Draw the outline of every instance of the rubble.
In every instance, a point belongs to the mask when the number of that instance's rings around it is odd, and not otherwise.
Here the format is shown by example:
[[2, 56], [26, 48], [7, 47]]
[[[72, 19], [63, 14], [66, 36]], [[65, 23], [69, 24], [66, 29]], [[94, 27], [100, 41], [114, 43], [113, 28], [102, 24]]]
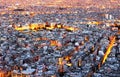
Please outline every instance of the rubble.
[[[70, 23], [66, 24], [67, 23], [52, 23], [46, 22], [34, 23], [30, 23], [26, 25], [24, 23], [24, 27], [23, 25], [19, 26], [16, 23], [13, 28], [13, 26], [6, 24], [1, 24], [0, 29], [0, 37], [1, 35], [0, 42], [0, 69], [5, 71], [8, 72], [12, 71], [12, 75], [17, 76], [23, 74], [27, 76], [28, 75], [32, 77], [91, 77], [89, 76], [96, 77], [105, 77], [109, 74], [114, 73], [114, 71], [118, 71], [119, 73], [120, 60], [119, 53], [120, 47], [119, 38], [116, 38], [119, 40], [111, 43], [111, 38], [108, 37], [112, 36], [116, 36], [116, 33], [109, 29], [107, 29], [109, 27], [104, 27], [105, 29], [99, 28], [99, 26], [90, 27], [85, 25], [82, 25], [78, 23], [76, 25], [70, 24], [76, 19], [74, 18], [70, 20], [69, 16], [71, 16], [67, 14], [66, 14], [60, 14], [55, 16], [50, 17], [49, 15], [40, 15], [34, 16], [36, 17], [38, 16], [38, 19], [43, 18], [47, 20], [51, 20], [52, 17], [57, 21], [62, 21], [62, 20], [56, 17], [57, 16], [62, 18], [64, 16], [69, 19]], [[108, 49], [109, 50], [110, 50], [106, 57], [104, 57]], [[0, 76], [3, 76], [1, 75], [1, 71], [0, 70]], [[74, 15], [71, 14], [72, 18]], [[21, 19], [22, 17], [17, 16]], [[24, 15], [23, 18], [25, 20]], [[69, 25], [71, 26], [66, 26]], [[115, 42], [116, 44], [113, 43]]]

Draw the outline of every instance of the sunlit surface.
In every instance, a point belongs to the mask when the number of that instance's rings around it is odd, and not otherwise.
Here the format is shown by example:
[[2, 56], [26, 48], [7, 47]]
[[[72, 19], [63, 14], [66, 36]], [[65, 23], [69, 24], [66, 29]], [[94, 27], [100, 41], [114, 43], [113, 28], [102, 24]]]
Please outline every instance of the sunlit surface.
[[0, 77], [119, 77], [120, 75], [120, 67], [119, 69], [120, 63], [120, 35], [120, 0], [0, 0]]
[[109, 38], [111, 39], [110, 43], [111, 44], [109, 44], [104, 56], [102, 63], [103, 64], [107, 58], [110, 53], [113, 46], [115, 42], [116, 37], [114, 36]]
[[62, 28], [62, 25], [56, 25], [58, 24], [52, 25], [46, 25], [48, 24], [44, 25], [46, 24], [41, 24], [41, 25], [38, 23], [33, 23], [26, 26], [23, 26], [19, 27], [15, 26], [15, 30], [20, 31], [29, 30], [36, 31], [42, 29], [52, 30], [56, 28], [63, 29], [70, 31], [76, 31], [80, 29], [78, 28], [77, 28], [69, 26], [65, 26], [65, 24]]

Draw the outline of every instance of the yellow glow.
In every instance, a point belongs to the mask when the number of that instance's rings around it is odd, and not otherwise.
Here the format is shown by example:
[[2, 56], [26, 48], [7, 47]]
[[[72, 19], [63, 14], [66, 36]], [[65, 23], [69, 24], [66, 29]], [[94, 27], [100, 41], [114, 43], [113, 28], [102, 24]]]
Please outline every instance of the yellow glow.
[[52, 25], [50, 27], [46, 27], [46, 29], [51, 30], [52, 30], [56, 27]]
[[56, 27], [56, 24], [52, 23], [51, 24], [49, 27], [44, 26], [47, 24], [32, 23], [33, 24], [29, 24], [21, 27], [15, 26], [15, 30], [20, 31], [28, 30], [37, 31], [41, 29], [43, 29], [52, 30], [56, 28], [63, 29], [70, 31], [76, 31], [80, 29], [76, 27], [66, 26], [61, 27], [63, 26], [61, 25], [57, 25]]
[[72, 63], [66, 63], [67, 66], [72, 66]]
[[50, 40], [50, 45], [53, 46], [57, 46], [58, 45], [58, 41], [56, 40]]
[[62, 25], [57, 25], [57, 28], [62, 28]]
[[93, 22], [88, 22], [89, 25], [98, 25], [102, 23], [95, 21], [91, 21]]
[[71, 56], [65, 56], [65, 60], [67, 61], [71, 59]]
[[102, 64], [104, 63], [110, 53], [113, 46], [115, 42], [115, 38], [116, 38], [114, 35], [109, 45], [108, 46], [108, 47], [103, 59]]
[[29, 25], [29, 29], [33, 30], [37, 30], [39, 27], [37, 23], [34, 23]]
[[19, 31], [28, 30], [29, 28], [29, 26], [23, 26], [21, 27], [16, 27], [15, 30]]
[[63, 58], [59, 58], [58, 60], [58, 64], [61, 65], [63, 65]]
[[79, 30], [79, 29], [74, 27], [68, 26], [67, 26], [62, 27], [66, 30], [73, 31]]
[[20, 27], [15, 27], [15, 30], [19, 31], [30, 30], [38, 30], [40, 28], [38, 24], [37, 23], [34, 23]]

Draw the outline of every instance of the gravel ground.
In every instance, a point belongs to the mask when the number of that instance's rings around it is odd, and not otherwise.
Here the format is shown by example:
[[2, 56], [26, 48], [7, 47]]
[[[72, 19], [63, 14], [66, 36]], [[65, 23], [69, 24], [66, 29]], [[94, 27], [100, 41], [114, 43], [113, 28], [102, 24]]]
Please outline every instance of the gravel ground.
[[[5, 71], [11, 71], [15, 73], [21, 73], [26, 75], [30, 75], [32, 77], [111, 77], [119, 77], [120, 68], [120, 63], [115, 53], [120, 52], [120, 44], [117, 40], [115, 45], [112, 49], [110, 54], [105, 63], [98, 69], [98, 65], [102, 60], [108, 46], [110, 42], [110, 36], [112, 36], [116, 35], [116, 31], [110, 31], [112, 30], [108, 27], [101, 28], [100, 26], [83, 24], [80, 24], [81, 20], [80, 19], [80, 14], [76, 13], [77, 14], [40, 14], [33, 16], [17, 14], [5, 14], [0, 17], [0, 65], [0, 69]], [[79, 30], [75, 31], [68, 31], [64, 29], [43, 30], [33, 31], [16, 31], [13, 27], [13, 25], [23, 25], [31, 23], [46, 23], [46, 22], [59, 24], [62, 25], [66, 25], [80, 28]], [[40, 39], [40, 38], [44, 38], [45, 39]], [[57, 45], [56, 43], [55, 41], [57, 41]]]

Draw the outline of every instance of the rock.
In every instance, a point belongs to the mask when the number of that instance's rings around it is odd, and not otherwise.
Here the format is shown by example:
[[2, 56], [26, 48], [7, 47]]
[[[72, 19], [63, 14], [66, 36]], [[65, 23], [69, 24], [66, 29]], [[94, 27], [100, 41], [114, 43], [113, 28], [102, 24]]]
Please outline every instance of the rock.
[[79, 43], [77, 42], [75, 42], [75, 46], [79, 46]]
[[104, 52], [102, 51], [98, 51], [98, 55], [100, 56], [104, 56]]
[[28, 75], [29, 74], [33, 74], [35, 71], [35, 69], [28, 68], [28, 69], [22, 71], [21, 73]]
[[111, 69], [116, 71], [117, 69], [118, 71], [119, 65], [120, 64], [112, 64], [114, 65], [109, 65], [109, 66]]
[[102, 77], [102, 75], [98, 73], [94, 73], [93, 77]]

